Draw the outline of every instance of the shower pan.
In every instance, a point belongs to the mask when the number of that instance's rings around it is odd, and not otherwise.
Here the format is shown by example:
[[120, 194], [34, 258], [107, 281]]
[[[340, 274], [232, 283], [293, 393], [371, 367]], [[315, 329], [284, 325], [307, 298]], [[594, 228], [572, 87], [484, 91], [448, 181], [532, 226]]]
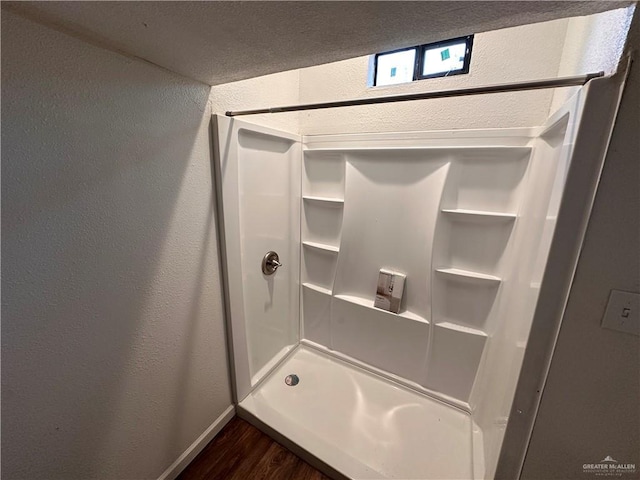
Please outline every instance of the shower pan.
[[[513, 395], [525, 395], [539, 379], [519, 377], [524, 355], [537, 356], [543, 372], [553, 346], [530, 343], [529, 333], [533, 324], [557, 331], [623, 85], [624, 74], [591, 80], [543, 125], [526, 128], [438, 131], [385, 133], [300, 136], [222, 116], [214, 116], [213, 136], [228, 327], [237, 413], [266, 431], [317, 467], [336, 478], [483, 479], [516, 468], [524, 453], [517, 442], [502, 445], [505, 431], [515, 414], [533, 420], [536, 408], [518, 409]], [[378, 276], [382, 268], [407, 276], [399, 314], [374, 307]], [[550, 253], [568, 245], [572, 254], [550, 263]], [[513, 435], [526, 443], [527, 428], [514, 428]]]

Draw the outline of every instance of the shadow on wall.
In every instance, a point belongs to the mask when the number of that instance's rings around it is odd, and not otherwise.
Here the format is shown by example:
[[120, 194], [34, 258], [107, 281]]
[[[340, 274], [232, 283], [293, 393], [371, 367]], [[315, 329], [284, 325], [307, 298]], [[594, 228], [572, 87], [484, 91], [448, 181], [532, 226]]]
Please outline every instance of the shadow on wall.
[[[193, 151], [203, 120], [210, 88], [110, 53], [96, 49], [3, 11], [2, 24], [2, 425], [3, 476], [7, 478], [80, 478], [160, 475], [154, 469], [165, 458], [175, 459], [187, 446], [176, 444], [188, 381], [190, 331], [199, 317], [205, 255], [211, 253], [213, 206], [209, 191], [210, 208], [197, 207], [193, 218], [174, 218], [186, 170], [194, 168]], [[196, 222], [203, 238], [182, 239], [173, 231], [171, 251], [184, 249], [186, 253], [162, 265], [176, 272], [158, 270], [170, 229], [178, 229], [187, 222]], [[183, 357], [178, 381], [172, 374], [176, 369], [168, 364], [177, 350]], [[184, 301], [193, 304], [187, 319], [171, 316]], [[159, 300], [159, 291], [169, 290], [179, 281], [184, 281], [184, 288]], [[155, 452], [149, 439], [165, 443], [169, 452]], [[174, 398], [156, 397], [176, 388]], [[183, 334], [185, 338], [168, 338], [167, 332]], [[172, 432], [161, 426], [172, 421]], [[167, 378], [157, 375], [167, 369]]]

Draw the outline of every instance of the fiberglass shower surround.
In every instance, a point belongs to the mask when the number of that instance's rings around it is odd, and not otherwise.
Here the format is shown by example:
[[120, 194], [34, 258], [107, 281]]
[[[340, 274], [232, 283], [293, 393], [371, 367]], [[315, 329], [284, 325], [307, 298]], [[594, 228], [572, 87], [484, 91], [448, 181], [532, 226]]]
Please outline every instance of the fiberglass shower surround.
[[[595, 98], [593, 82], [610, 85], [613, 79], [592, 80], [542, 126], [500, 129], [298, 136], [225, 117], [215, 117], [216, 175], [224, 243], [227, 306], [233, 349], [235, 385], [239, 414], [298, 447], [333, 475], [354, 478], [493, 478], [528, 337], [540, 295], [546, 265], [585, 107]], [[398, 315], [374, 307], [377, 279], [381, 268], [406, 274], [404, 298]], [[282, 264], [271, 276], [260, 269], [266, 252], [276, 251]]]

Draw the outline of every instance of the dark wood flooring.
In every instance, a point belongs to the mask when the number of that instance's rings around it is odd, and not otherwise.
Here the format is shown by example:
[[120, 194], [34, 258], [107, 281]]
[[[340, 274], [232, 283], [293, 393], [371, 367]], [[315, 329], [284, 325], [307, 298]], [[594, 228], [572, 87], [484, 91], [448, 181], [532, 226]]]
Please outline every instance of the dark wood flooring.
[[222, 430], [181, 473], [177, 480], [262, 480], [331, 480], [291, 452], [245, 421], [235, 416]]

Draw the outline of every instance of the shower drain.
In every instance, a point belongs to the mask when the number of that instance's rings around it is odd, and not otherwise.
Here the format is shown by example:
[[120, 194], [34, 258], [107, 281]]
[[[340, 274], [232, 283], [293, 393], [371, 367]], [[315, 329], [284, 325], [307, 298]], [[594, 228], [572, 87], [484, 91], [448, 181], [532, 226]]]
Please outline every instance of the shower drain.
[[285, 384], [289, 386], [296, 386], [299, 382], [299, 377], [295, 374], [290, 374], [285, 377]]

